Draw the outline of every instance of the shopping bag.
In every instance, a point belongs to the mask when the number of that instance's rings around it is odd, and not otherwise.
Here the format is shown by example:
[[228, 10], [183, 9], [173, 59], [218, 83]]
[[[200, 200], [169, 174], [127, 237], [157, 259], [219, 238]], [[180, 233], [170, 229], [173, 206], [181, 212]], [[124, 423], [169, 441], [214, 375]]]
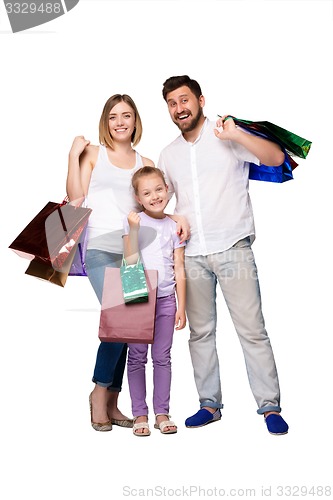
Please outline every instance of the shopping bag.
[[285, 155], [284, 161], [281, 165], [275, 166], [268, 166], [264, 164], [257, 164], [250, 162], [249, 169], [249, 179], [269, 182], [282, 183], [287, 181], [293, 179], [293, 170], [292, 166], [291, 159], [286, 151], [284, 151]]
[[268, 121], [255, 121], [245, 120], [233, 117], [230, 115], [233, 119], [235, 123], [242, 127], [247, 127], [248, 129], [262, 133], [272, 140], [280, 144], [285, 150], [294, 155], [303, 159], [307, 158], [312, 142], [305, 139], [277, 125]]
[[122, 263], [120, 270], [120, 274], [122, 285], [124, 300], [125, 303], [133, 303], [148, 302], [148, 291], [143, 264], [141, 262], [139, 258], [137, 263], [133, 265], [128, 265], [123, 258]]
[[63, 266], [61, 271], [55, 269], [51, 262], [46, 262], [37, 258], [35, 258], [30, 262], [28, 267], [25, 272], [25, 274], [33, 276], [40, 279], [57, 285], [63, 287], [65, 286], [69, 273], [69, 269], [72, 263], [73, 258], [75, 253], [75, 247], [72, 253], [66, 261]]
[[106, 342], [137, 343], [145, 343], [152, 344], [154, 340], [154, 331], [156, 302], [158, 279], [158, 271], [154, 270], [145, 270], [145, 276], [148, 288], [148, 301], [140, 303], [125, 303], [124, 299], [120, 273], [120, 269], [116, 268], [106, 267], [105, 271], [99, 329], [99, 337], [101, 341]]
[[68, 276], [87, 276], [85, 264], [85, 259], [88, 241], [87, 236], [87, 224], [83, 230], [81, 234], [71, 267]]
[[255, 135], [259, 136], [279, 144], [285, 155], [284, 161], [281, 165], [272, 167], [263, 164], [257, 165], [254, 163], [250, 162], [249, 167], [249, 179], [271, 182], [281, 183], [293, 179], [293, 171], [298, 165], [292, 155], [305, 159], [311, 147], [311, 142], [285, 129], [267, 121], [253, 121], [240, 119], [230, 115], [226, 119], [230, 117], [234, 120], [235, 124]]
[[14, 251], [20, 256], [31, 260], [36, 258], [40, 262], [44, 262], [52, 265], [55, 270], [63, 273], [63, 266], [74, 248], [87, 222], [92, 209], [83, 207], [76, 207], [65, 201], [61, 203], [48, 202], [45, 206], [23, 230], [8, 247]]
[[72, 268], [74, 259], [77, 254], [78, 246], [79, 242], [77, 241], [71, 249], [66, 259], [63, 263], [60, 269], [55, 269], [55, 268], [51, 261], [47, 262], [43, 260], [36, 257], [31, 261], [28, 267], [25, 272], [25, 274], [33, 276], [40, 279], [57, 285], [63, 287], [65, 286], [67, 279]]

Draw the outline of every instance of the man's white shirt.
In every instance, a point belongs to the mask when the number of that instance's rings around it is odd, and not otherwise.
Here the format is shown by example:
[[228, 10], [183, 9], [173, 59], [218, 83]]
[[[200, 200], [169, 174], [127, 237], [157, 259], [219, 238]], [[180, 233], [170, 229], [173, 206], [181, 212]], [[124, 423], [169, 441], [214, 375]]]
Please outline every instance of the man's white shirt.
[[183, 215], [188, 219], [191, 227], [191, 236], [185, 249], [186, 255], [192, 256], [199, 255], [208, 255], [226, 250], [242, 238], [250, 236], [253, 242], [255, 235], [255, 229], [251, 202], [248, 190], [249, 186], [249, 162], [260, 164], [259, 159], [241, 145], [228, 140], [224, 141], [214, 135], [215, 122], [206, 119], [199, 135], [195, 142], [191, 143], [186, 141], [181, 134], [161, 152], [158, 164], [159, 168], [164, 172], [170, 195], [175, 194], [176, 198], [175, 213]]

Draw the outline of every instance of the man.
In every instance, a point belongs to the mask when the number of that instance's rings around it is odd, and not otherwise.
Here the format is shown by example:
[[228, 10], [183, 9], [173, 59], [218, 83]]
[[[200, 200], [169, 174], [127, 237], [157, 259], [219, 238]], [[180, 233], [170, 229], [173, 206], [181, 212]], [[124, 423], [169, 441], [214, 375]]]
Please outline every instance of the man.
[[251, 389], [258, 406], [257, 413], [264, 415], [268, 431], [273, 434], [287, 434], [288, 426], [281, 415], [279, 382], [270, 341], [265, 329], [256, 267], [251, 247], [255, 234], [253, 215], [248, 190], [249, 162], [274, 166], [282, 164], [285, 156], [277, 144], [248, 133], [236, 126], [232, 118], [223, 117], [216, 124], [208, 120], [203, 113], [205, 102], [199, 83], [185, 75], [168, 78], [164, 83], [163, 94], [172, 120], [181, 131], [181, 135], [161, 152], [158, 166], [164, 171], [170, 192], [176, 195], [176, 212], [186, 216], [191, 226], [191, 237], [186, 248], [185, 264], [187, 281], [187, 312], [190, 330], [189, 346], [200, 403], [200, 411], [185, 420], [186, 427], [199, 427], [221, 419], [222, 398], [218, 357], [216, 347], [216, 286], [218, 281], [228, 307], [243, 350]]

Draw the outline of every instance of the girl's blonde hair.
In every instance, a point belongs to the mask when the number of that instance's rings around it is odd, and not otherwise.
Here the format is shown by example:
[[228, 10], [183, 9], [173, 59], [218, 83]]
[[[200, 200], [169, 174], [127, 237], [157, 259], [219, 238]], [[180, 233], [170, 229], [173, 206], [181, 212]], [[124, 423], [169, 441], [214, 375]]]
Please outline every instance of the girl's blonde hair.
[[139, 180], [144, 177], [151, 175], [158, 175], [161, 179], [162, 180], [164, 185], [166, 186], [166, 182], [163, 173], [159, 168], [150, 166], [144, 166], [139, 169], [133, 174], [132, 179], [132, 186], [134, 191], [137, 196], [138, 192], [138, 188]]
[[105, 104], [100, 118], [99, 125], [99, 143], [114, 149], [113, 144], [114, 142], [110, 133], [109, 128], [109, 115], [112, 108], [120, 102], [124, 102], [130, 106], [134, 112], [135, 118], [135, 125], [133, 133], [131, 139], [133, 146], [136, 146], [139, 142], [142, 136], [142, 124], [140, 116], [137, 108], [133, 100], [129, 95], [125, 94], [115, 94], [108, 99]]

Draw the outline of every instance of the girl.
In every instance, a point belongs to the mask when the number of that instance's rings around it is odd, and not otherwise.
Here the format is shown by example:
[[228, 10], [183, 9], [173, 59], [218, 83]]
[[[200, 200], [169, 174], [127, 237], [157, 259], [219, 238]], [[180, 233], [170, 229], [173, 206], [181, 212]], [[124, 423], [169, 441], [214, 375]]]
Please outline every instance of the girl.
[[[185, 303], [184, 244], [176, 233], [176, 223], [163, 212], [168, 202], [168, 188], [165, 182], [163, 174], [159, 169], [147, 165], [133, 173], [132, 184], [136, 199], [143, 208], [142, 212], [138, 213], [131, 211], [124, 223], [124, 254], [127, 264], [135, 264], [140, 256], [145, 268], [158, 270], [158, 285], [155, 324], [155, 334], [151, 352], [153, 363], [153, 404], [155, 416], [155, 426], [164, 434], [177, 433], [177, 427], [169, 418], [169, 408], [171, 377], [171, 361], [170, 354], [174, 329], [179, 330], [186, 326]], [[138, 436], [149, 436], [150, 432], [148, 424], [148, 408], [146, 402], [146, 392], [145, 369], [148, 348], [148, 344], [129, 344], [128, 363], [127, 370], [134, 420], [133, 433]], [[156, 233], [152, 242], [152, 231]], [[176, 302], [175, 291], [177, 295], [177, 307]]]

